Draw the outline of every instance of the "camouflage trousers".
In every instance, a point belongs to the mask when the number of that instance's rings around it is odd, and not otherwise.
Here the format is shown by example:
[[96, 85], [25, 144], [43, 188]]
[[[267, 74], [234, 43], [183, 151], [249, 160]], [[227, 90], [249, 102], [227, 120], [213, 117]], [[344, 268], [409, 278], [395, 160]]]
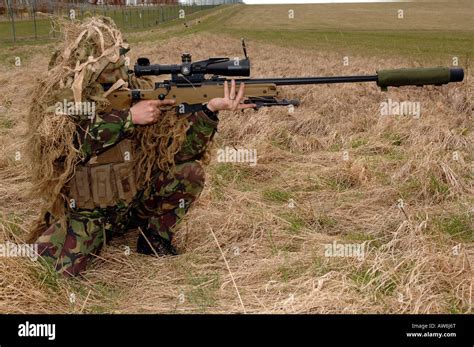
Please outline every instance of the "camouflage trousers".
[[59, 222], [50, 226], [37, 240], [39, 254], [60, 273], [69, 276], [75, 276], [85, 269], [90, 261], [99, 253], [104, 244], [110, 240], [114, 235], [122, 234], [129, 230], [138, 226], [142, 226], [155, 237], [171, 242], [175, 228], [182, 219], [192, 203], [198, 198], [204, 186], [204, 171], [200, 163], [196, 161], [190, 161], [176, 165], [173, 172], [157, 172], [153, 177], [151, 184], [143, 190], [139, 192], [130, 204], [122, 204], [104, 209], [98, 208], [91, 210], [77, 210], [68, 214], [66, 231], [62, 228]]

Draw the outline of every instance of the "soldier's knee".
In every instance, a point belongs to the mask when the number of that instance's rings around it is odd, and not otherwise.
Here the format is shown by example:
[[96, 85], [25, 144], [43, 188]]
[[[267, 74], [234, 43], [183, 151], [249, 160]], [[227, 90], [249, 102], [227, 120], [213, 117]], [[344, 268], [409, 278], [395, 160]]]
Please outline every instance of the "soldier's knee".
[[103, 238], [104, 234], [102, 225], [99, 218], [91, 218], [91, 216], [78, 215], [73, 218], [69, 214], [66, 229], [58, 222], [52, 225], [40, 236], [36, 242], [38, 249], [38, 253], [42, 258], [44, 262], [55, 268], [57, 272], [61, 273], [66, 276], [76, 276], [85, 269], [92, 258], [92, 254], [98, 254], [103, 244]]
[[191, 161], [180, 164], [176, 166], [175, 176], [179, 180], [185, 185], [189, 185], [195, 187], [204, 187], [205, 179], [205, 174], [204, 170], [202, 166], [199, 162], [195, 161]]

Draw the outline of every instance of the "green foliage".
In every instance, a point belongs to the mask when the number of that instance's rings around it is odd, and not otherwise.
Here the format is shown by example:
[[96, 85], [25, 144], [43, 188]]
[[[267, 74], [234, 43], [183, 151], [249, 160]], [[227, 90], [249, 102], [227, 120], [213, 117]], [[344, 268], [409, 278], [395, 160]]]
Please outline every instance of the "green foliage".
[[342, 174], [335, 174], [337, 175], [327, 176], [329, 177], [324, 177], [324, 183], [326, 187], [332, 190], [334, 190], [338, 192], [341, 192], [349, 190], [355, 187], [356, 183], [354, 179], [351, 176]]
[[35, 267], [33, 269], [33, 275], [38, 279], [38, 283], [40, 283], [44, 286], [56, 292], [59, 292], [60, 288], [59, 282], [61, 277], [61, 275], [57, 273], [55, 269], [52, 265], [47, 262], [42, 259], [44, 258], [38, 257], [38, 261], [41, 266]]
[[404, 138], [406, 135], [404, 136], [400, 134], [396, 133], [393, 133], [387, 132], [383, 134], [383, 138], [384, 138], [389, 141], [390, 144], [394, 146], [400, 146], [403, 144]]
[[356, 139], [351, 142], [351, 147], [355, 149], [356, 148], [366, 145], [369, 142], [367, 141], [369, 140], [360, 138], [361, 139]]
[[406, 199], [415, 195], [419, 194], [420, 191], [422, 187], [422, 185], [420, 181], [417, 177], [413, 176], [411, 176], [404, 182], [398, 188], [401, 198]]
[[197, 305], [200, 311], [205, 312], [207, 308], [211, 307], [216, 306], [217, 302], [216, 293], [220, 286], [220, 276], [218, 272], [204, 275], [189, 274], [188, 281], [192, 288], [185, 292], [186, 296], [191, 304]]
[[278, 276], [282, 281], [286, 283], [290, 281], [295, 278], [299, 278], [304, 273], [308, 270], [308, 265], [301, 262], [294, 262], [296, 263], [282, 265], [282, 266], [278, 267], [277, 272]]
[[0, 118], [0, 130], [1, 128], [6, 129], [12, 129], [15, 124], [13, 120], [5, 118], [1, 117], [3, 118]]
[[438, 194], [446, 196], [449, 192], [450, 191], [450, 187], [445, 183], [441, 181], [436, 177], [433, 175], [430, 176], [429, 187], [429, 192], [434, 195], [438, 195]]
[[450, 236], [454, 239], [459, 241], [470, 242], [474, 242], [474, 222], [472, 216], [466, 213], [462, 214], [454, 214], [448, 215], [434, 219], [434, 224], [441, 232], [446, 234]]
[[291, 194], [285, 191], [279, 190], [278, 189], [268, 188], [269, 189], [265, 189], [262, 193], [264, 199], [268, 201], [277, 202], [288, 202], [291, 197]]
[[345, 241], [346, 240], [349, 242], [354, 242], [361, 243], [366, 242], [367, 247], [371, 247], [376, 248], [380, 247], [383, 244], [381, 240], [376, 238], [373, 234], [370, 234], [366, 232], [360, 231], [355, 231], [350, 233], [343, 236]]
[[332, 228], [337, 225], [337, 220], [331, 217], [326, 214], [321, 214], [316, 218], [316, 222], [320, 229], [328, 229]]
[[391, 278], [385, 279], [387, 278], [382, 277], [383, 274], [384, 273], [378, 270], [374, 270], [364, 266], [362, 266], [354, 270], [348, 277], [359, 287], [359, 290], [363, 290], [363, 288], [370, 285], [377, 289], [377, 294], [386, 295], [390, 295], [393, 293], [397, 286], [395, 279]]
[[304, 219], [299, 214], [295, 213], [285, 213], [280, 216], [284, 219], [289, 223], [288, 229], [287, 229], [289, 232], [297, 234], [301, 232], [301, 230], [305, 227], [306, 223]]

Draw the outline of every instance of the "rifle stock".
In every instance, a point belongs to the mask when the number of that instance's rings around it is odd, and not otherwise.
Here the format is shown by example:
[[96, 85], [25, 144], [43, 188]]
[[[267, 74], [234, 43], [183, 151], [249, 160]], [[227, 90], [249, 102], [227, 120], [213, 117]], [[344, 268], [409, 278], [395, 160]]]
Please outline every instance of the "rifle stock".
[[[180, 104], [184, 106], [178, 113], [188, 113], [196, 110], [197, 105], [201, 105], [207, 102], [213, 98], [223, 97], [223, 82], [221, 83], [205, 84], [205, 85], [190, 87], [166, 86], [158, 86], [154, 89], [134, 90], [118, 90], [109, 94], [108, 98], [112, 109], [124, 109], [128, 108], [135, 102], [142, 100], [157, 100], [174, 99], [178, 108]], [[245, 98], [260, 98], [265, 99], [278, 97], [279, 93], [275, 84], [265, 83], [251, 84], [245, 87]], [[237, 81], [237, 86], [241, 83]]]

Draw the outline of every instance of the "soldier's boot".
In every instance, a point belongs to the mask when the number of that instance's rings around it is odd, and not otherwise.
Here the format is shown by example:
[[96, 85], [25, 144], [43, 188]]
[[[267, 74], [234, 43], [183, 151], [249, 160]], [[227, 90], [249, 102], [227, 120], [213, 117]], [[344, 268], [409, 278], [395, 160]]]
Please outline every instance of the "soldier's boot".
[[175, 171], [166, 173], [159, 173], [155, 176], [151, 185], [144, 190], [139, 201], [132, 211], [132, 223], [143, 223], [144, 220], [149, 221], [147, 226], [143, 231], [145, 237], [140, 233], [137, 243], [137, 252], [144, 254], [173, 255], [177, 253], [172, 244], [173, 234], [175, 229], [186, 213], [191, 205], [199, 196], [204, 186], [204, 171], [200, 163], [196, 161], [189, 161], [175, 166]]
[[38, 252], [42, 259], [59, 272], [66, 276], [75, 276], [85, 269], [92, 258], [94, 254], [99, 254], [103, 244], [105, 232], [101, 216], [93, 211], [89, 212], [70, 214], [67, 218], [67, 229], [62, 228], [59, 222], [50, 226], [37, 240]]
[[137, 252], [143, 254], [147, 255], [168, 256], [176, 255], [178, 254], [175, 248], [172, 244], [172, 234], [167, 238], [163, 238], [160, 234], [155, 232], [152, 228], [148, 228], [142, 232], [144, 233], [140, 233], [137, 242]]

